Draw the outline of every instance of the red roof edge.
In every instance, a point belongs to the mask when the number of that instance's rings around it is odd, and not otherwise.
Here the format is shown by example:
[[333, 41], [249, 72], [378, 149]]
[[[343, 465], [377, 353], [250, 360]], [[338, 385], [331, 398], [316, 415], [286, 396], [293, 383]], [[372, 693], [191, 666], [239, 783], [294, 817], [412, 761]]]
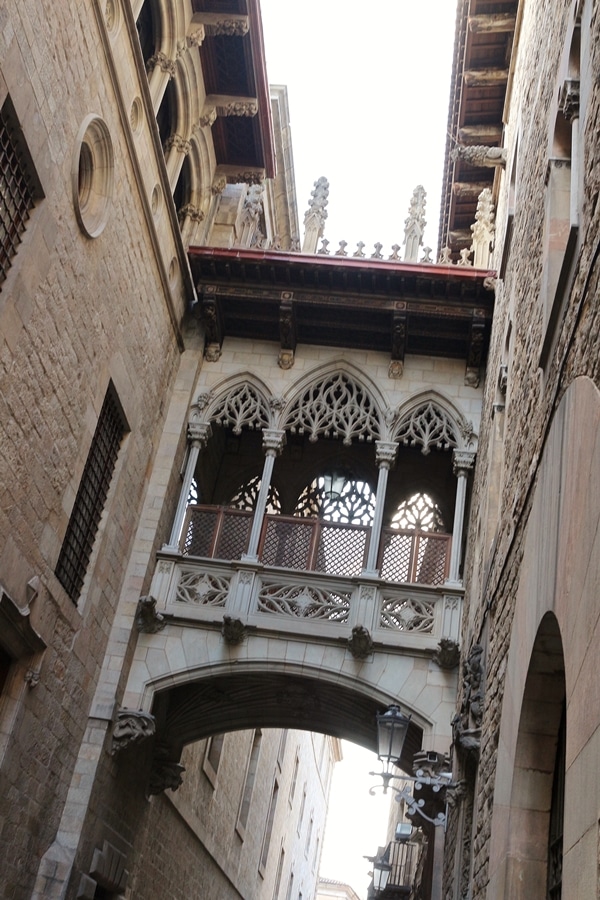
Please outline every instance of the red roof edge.
[[483, 279], [496, 276], [496, 270], [478, 269], [468, 266], [416, 263], [391, 262], [386, 260], [375, 260], [368, 258], [359, 258], [319, 255], [241, 248], [220, 248], [201, 246], [189, 246], [188, 253], [190, 257], [212, 257], [258, 263], [282, 262], [294, 265], [310, 265], [321, 268], [338, 268], [342, 267], [375, 269], [410, 275], [421, 275], [425, 277], [441, 277], [471, 280]]

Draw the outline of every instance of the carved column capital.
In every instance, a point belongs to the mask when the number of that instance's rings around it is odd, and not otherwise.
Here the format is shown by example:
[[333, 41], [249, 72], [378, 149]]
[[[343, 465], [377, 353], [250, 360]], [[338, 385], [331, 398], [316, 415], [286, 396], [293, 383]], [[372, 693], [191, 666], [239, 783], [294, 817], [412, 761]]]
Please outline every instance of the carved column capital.
[[579, 117], [580, 109], [580, 83], [579, 79], [566, 78], [562, 86], [559, 95], [559, 109], [568, 121], [572, 123], [574, 119]]
[[209, 422], [189, 422], [187, 428], [187, 433], [188, 439], [193, 445], [197, 445], [202, 448], [205, 447], [212, 434], [212, 428]]
[[157, 67], [163, 71], [168, 73], [170, 78], [174, 77], [176, 70], [176, 61], [169, 59], [161, 50], [155, 54], [147, 61], [146, 66], [147, 71], [149, 75]]
[[113, 728], [111, 754], [114, 755], [132, 744], [136, 744], [146, 740], [154, 735], [156, 729], [154, 716], [144, 711], [122, 708], [117, 711], [117, 720]]
[[170, 151], [173, 148], [184, 155], [188, 155], [191, 150], [191, 142], [180, 135], [174, 132], [166, 141], [164, 147], [165, 153]]
[[476, 455], [475, 451], [458, 450], [456, 448], [453, 452], [453, 471], [456, 476], [465, 475], [473, 468]]
[[285, 431], [276, 429], [264, 429], [262, 433], [263, 435], [263, 449], [267, 455], [278, 456], [282, 451], [285, 444], [286, 436]]
[[376, 462], [379, 467], [389, 469], [393, 464], [395, 460], [398, 447], [398, 442], [376, 441]]

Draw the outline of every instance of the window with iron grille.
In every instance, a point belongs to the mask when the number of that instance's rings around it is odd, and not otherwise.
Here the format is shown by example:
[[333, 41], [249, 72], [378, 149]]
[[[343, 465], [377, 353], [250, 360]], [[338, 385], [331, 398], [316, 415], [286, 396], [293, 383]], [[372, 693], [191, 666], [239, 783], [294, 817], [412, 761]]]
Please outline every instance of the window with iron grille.
[[112, 385], [107, 392], [90, 448], [55, 571], [57, 577], [74, 603], [79, 599], [90, 557], [116, 463], [120, 445], [126, 430], [126, 425]]
[[5, 280], [12, 260], [16, 253], [30, 213], [37, 199], [42, 193], [25, 145], [10, 98], [7, 98], [0, 110], [0, 284]]

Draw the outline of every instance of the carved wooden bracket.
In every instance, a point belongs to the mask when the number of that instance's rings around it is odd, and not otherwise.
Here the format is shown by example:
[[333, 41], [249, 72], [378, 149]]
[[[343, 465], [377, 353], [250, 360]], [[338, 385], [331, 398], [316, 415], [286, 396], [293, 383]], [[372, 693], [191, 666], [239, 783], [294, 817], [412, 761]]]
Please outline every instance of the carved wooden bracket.
[[483, 356], [485, 333], [486, 324], [483, 320], [474, 315], [471, 325], [467, 353], [465, 377], [465, 385], [478, 388], [480, 380], [480, 372]]
[[223, 339], [223, 320], [222, 313], [216, 293], [206, 289], [201, 293], [200, 310], [200, 318], [205, 330], [205, 358], [209, 361], [216, 361], [220, 356]]
[[392, 337], [391, 360], [388, 372], [389, 377], [394, 378], [399, 378], [403, 372], [404, 361], [406, 349], [407, 335], [407, 314], [394, 311], [392, 325]]
[[292, 294], [284, 291], [280, 305], [279, 318], [280, 342], [281, 347], [278, 359], [278, 364], [280, 368], [287, 369], [292, 368], [294, 361], [294, 357], [297, 341], [296, 317]]

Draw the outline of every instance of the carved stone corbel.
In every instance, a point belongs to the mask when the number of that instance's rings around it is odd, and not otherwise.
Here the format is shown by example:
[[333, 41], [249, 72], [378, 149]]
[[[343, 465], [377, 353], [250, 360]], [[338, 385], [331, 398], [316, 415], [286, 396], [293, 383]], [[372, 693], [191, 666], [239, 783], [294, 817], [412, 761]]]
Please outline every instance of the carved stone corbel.
[[223, 619], [221, 633], [226, 643], [230, 645], [238, 645], [244, 642], [247, 632], [246, 627], [239, 617], [238, 619], [226, 615]]
[[182, 775], [186, 768], [178, 762], [169, 758], [169, 751], [164, 749], [159, 748], [154, 756], [148, 789], [149, 795], [157, 795], [168, 789], [175, 791], [180, 787], [183, 782]]
[[352, 655], [356, 659], [366, 659], [373, 651], [373, 641], [367, 628], [361, 625], [353, 626], [351, 637], [348, 640], [348, 647]]
[[437, 648], [432, 657], [434, 662], [442, 668], [450, 670], [458, 666], [460, 659], [460, 648], [456, 641], [449, 638], [442, 638], [439, 643]]
[[160, 631], [165, 627], [166, 623], [164, 616], [157, 612], [156, 607], [157, 600], [150, 595], [146, 595], [139, 598], [135, 619], [136, 626], [139, 632], [144, 633], [156, 633]]
[[126, 708], [120, 708], [117, 713], [117, 720], [113, 727], [111, 751], [113, 756], [132, 744], [138, 744], [153, 736], [156, 728], [154, 716], [141, 710], [134, 710]]

